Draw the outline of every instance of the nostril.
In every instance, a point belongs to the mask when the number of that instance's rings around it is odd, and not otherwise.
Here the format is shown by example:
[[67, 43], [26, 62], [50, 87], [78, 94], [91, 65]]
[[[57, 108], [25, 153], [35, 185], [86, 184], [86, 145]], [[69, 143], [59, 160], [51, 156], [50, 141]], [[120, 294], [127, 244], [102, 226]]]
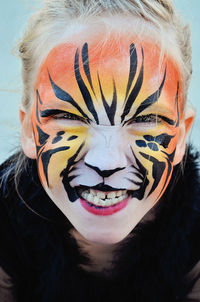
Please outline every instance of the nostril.
[[124, 169], [126, 168], [124, 167], [119, 167], [114, 169], [106, 170], [102, 170], [95, 166], [91, 165], [87, 163], [85, 163], [85, 165], [94, 170], [102, 177], [105, 178], [110, 176], [115, 173]]

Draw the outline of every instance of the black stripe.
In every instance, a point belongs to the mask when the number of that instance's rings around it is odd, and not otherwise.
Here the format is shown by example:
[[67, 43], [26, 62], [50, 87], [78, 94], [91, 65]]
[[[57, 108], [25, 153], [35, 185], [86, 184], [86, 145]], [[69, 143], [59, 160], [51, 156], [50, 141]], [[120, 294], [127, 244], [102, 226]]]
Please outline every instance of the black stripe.
[[86, 42], [83, 46], [82, 51], [82, 59], [84, 70], [90, 85], [95, 96], [95, 94], [93, 86], [90, 72], [89, 61], [88, 49], [88, 45]]
[[143, 111], [147, 108], [152, 105], [156, 102], [157, 102], [161, 94], [163, 86], [165, 81], [166, 75], [166, 67], [165, 70], [164, 74], [163, 79], [159, 88], [159, 89], [146, 99], [141, 104], [136, 111], [136, 112], [132, 118], [130, 119], [134, 118]]
[[89, 111], [90, 111], [94, 118], [97, 124], [99, 124], [99, 121], [96, 110], [95, 110], [92, 98], [89, 91], [88, 90], [84, 82], [80, 73], [79, 62], [79, 53], [78, 48], [75, 55], [75, 57], [74, 68], [76, 80], [82, 95], [86, 105]]
[[101, 84], [100, 80], [99, 75], [98, 73], [98, 79], [101, 95], [102, 101], [107, 115], [111, 125], [114, 125], [114, 120], [116, 111], [117, 101], [117, 97], [116, 88], [114, 80], [113, 81], [113, 97], [112, 102], [110, 107], [107, 102], [103, 93]]
[[166, 164], [163, 162], [158, 161], [157, 159], [142, 152], [139, 152], [144, 158], [153, 163], [152, 170], [152, 176], [154, 180], [152, 187], [148, 195], [149, 197], [152, 193], [157, 187], [160, 181], [166, 167]]
[[38, 90], [36, 90], [36, 96], [37, 94], [36, 99], [36, 117], [39, 124], [41, 124], [40, 118], [39, 115], [39, 108], [38, 103], [39, 101], [41, 105], [42, 104], [41, 101], [40, 96]]
[[179, 121], [180, 117], [179, 112], [179, 106], [178, 102], [179, 92], [179, 81], [177, 84], [177, 88], [176, 99], [175, 97], [176, 102], [177, 116], [177, 120], [175, 128], [176, 127], [180, 126], [179, 125]]
[[43, 166], [45, 176], [48, 187], [49, 185], [48, 175], [47, 173], [50, 160], [53, 154], [54, 154], [61, 151], [65, 151], [69, 149], [71, 147], [67, 146], [62, 146], [64, 147], [55, 148], [57, 149], [49, 150], [47, 151], [42, 153], [41, 158]]
[[129, 77], [127, 86], [125, 99], [127, 99], [128, 93], [129, 95], [130, 88], [131, 86], [136, 73], [137, 67], [137, 54], [136, 49], [134, 44], [132, 43], [130, 46], [130, 62]]
[[75, 188], [71, 187], [70, 182], [70, 178], [69, 174], [71, 171], [71, 169], [76, 162], [75, 161], [82, 149], [85, 144], [85, 142], [83, 142], [80, 146], [75, 154], [68, 160], [67, 167], [61, 172], [60, 176], [63, 178], [62, 181], [63, 184], [66, 192], [67, 192], [69, 200], [72, 202], [75, 202], [79, 197]]
[[89, 121], [89, 118], [88, 117], [80, 107], [70, 95], [71, 94], [69, 94], [54, 83], [51, 77], [49, 72], [48, 71], [49, 77], [51, 84], [52, 87], [56, 97], [61, 100], [69, 103], [73, 106], [81, 113], [83, 117], [87, 118]]
[[123, 122], [127, 114], [130, 112], [131, 108], [139, 93], [143, 82], [144, 64], [144, 56], [143, 49], [141, 50], [142, 54], [142, 64], [138, 78], [135, 85], [130, 93], [125, 105], [125, 107], [122, 115], [121, 116], [121, 122]]

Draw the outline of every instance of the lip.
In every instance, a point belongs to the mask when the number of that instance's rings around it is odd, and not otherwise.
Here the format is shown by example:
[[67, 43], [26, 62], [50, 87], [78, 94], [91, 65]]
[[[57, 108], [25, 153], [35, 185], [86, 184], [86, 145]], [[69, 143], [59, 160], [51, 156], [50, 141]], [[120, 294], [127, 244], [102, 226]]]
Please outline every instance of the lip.
[[126, 207], [131, 197], [130, 196], [120, 202], [114, 205], [106, 207], [107, 206], [102, 207], [98, 206], [98, 207], [91, 203], [81, 198], [80, 197], [80, 202], [84, 209], [91, 213], [95, 215], [102, 216], [104, 216], [113, 215], [113, 214], [118, 212]]

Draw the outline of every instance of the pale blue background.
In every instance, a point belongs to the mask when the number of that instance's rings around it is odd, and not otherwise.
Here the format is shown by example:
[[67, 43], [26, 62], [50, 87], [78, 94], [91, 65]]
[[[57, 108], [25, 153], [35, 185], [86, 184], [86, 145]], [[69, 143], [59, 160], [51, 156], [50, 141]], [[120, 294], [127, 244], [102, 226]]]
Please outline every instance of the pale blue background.
[[[0, 162], [7, 158], [15, 149], [19, 142], [19, 132], [18, 111], [21, 95], [20, 62], [16, 57], [11, 54], [11, 50], [16, 44], [24, 29], [26, 21], [33, 10], [42, 3], [40, 0], [29, 1], [27, 0], [8, 0], [6, 1], [1, 1], [0, 20], [0, 63], [0, 105], [0, 137], [1, 141], [0, 148]], [[196, 110], [196, 120], [190, 140], [195, 143], [196, 146], [200, 148], [200, 138], [199, 134], [200, 130], [200, 99], [199, 95], [200, 81], [200, 6], [200, 0], [175, 0], [176, 6], [186, 20], [190, 22], [192, 33], [193, 57], [193, 70], [194, 68], [193, 78], [190, 89], [189, 98]]]

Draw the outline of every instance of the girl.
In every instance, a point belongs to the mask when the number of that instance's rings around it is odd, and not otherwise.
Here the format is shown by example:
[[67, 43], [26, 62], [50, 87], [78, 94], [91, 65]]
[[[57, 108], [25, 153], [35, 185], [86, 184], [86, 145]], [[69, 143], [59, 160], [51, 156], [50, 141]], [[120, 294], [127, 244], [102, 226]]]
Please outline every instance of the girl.
[[198, 240], [200, 219], [199, 208], [199, 180], [196, 157], [186, 145], [186, 138], [194, 119], [194, 113], [186, 105], [188, 88], [191, 75], [191, 54], [189, 29], [182, 24], [170, 0], [115, 0], [111, 1], [97, 0], [78, 1], [74, 0], [47, 0], [41, 10], [32, 17], [19, 49], [22, 62], [22, 72], [24, 87], [20, 112], [22, 149], [1, 166], [2, 183], [0, 208], [1, 228], [0, 233], [1, 301], [112, 301], [192, 301], [200, 301], [200, 247]]

